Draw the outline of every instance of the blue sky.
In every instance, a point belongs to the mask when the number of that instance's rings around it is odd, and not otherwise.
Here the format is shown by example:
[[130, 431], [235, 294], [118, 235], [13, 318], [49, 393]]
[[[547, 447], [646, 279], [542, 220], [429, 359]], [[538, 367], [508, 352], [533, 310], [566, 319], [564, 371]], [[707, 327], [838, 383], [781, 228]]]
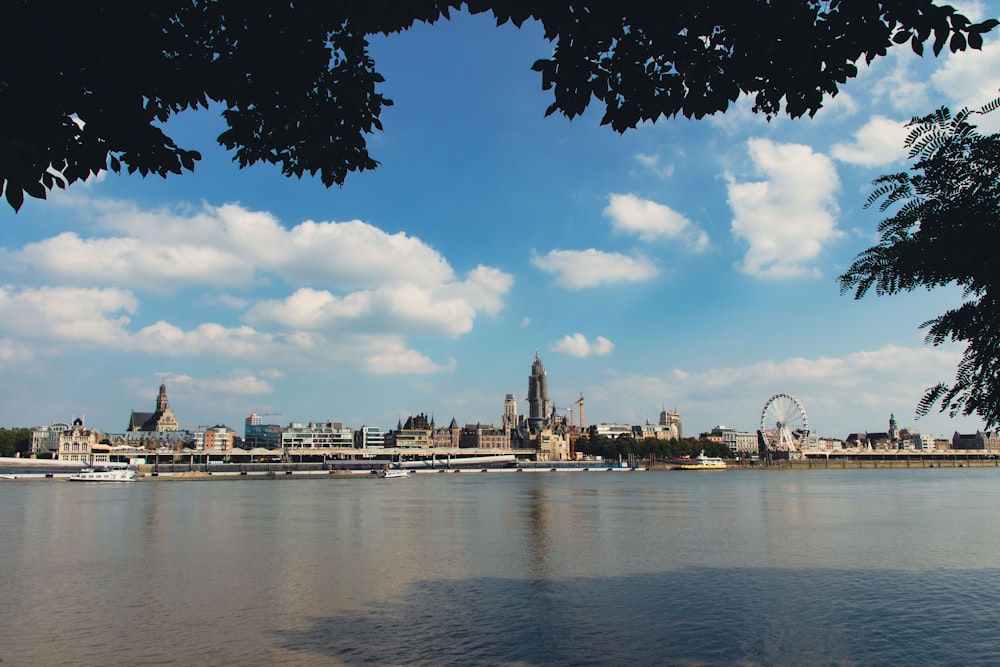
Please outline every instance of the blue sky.
[[[488, 17], [457, 14], [453, 20], [372, 41], [384, 93], [396, 103], [383, 112], [384, 131], [369, 139], [379, 169], [349, 176], [343, 188], [325, 189], [317, 177], [291, 181], [266, 164], [240, 170], [213, 140], [224, 128], [216, 110], [183, 114], [167, 128], [180, 145], [204, 154], [194, 173], [166, 179], [106, 174], [14, 212], [0, 208], [0, 426], [32, 426], [84, 416], [88, 424], [113, 433], [124, 429], [131, 409], [152, 410], [158, 385], [166, 381], [173, 410], [183, 424], [241, 426], [248, 411], [274, 413], [273, 422], [329, 420], [389, 427], [419, 411], [446, 421], [499, 423], [505, 394], [513, 393], [526, 413], [527, 379], [536, 350], [545, 364], [555, 405], [569, 407], [583, 393], [588, 423], [655, 421], [662, 408], [680, 411], [687, 436], [720, 424], [754, 431], [769, 396], [792, 393], [804, 403], [813, 432], [841, 439], [854, 430], [885, 430], [891, 412], [902, 425], [945, 436], [983, 427], [979, 419], [913, 415], [925, 387], [952, 379], [961, 349], [925, 346], [919, 324], [959, 302], [954, 289], [856, 301], [840, 294], [836, 279], [857, 253], [874, 242], [879, 213], [862, 209], [873, 177], [906, 169], [903, 123], [942, 106], [980, 106], [1000, 90], [1000, 40], [991, 33], [982, 52], [919, 58], [902, 46], [867, 68], [811, 119], [765, 121], [744, 99], [725, 114], [699, 121], [664, 119], [620, 135], [599, 124], [599, 107], [572, 121], [543, 113], [551, 100], [530, 65], [552, 51], [537, 25], [496, 28]], [[974, 19], [1000, 15], [998, 3], [960, 5]]]

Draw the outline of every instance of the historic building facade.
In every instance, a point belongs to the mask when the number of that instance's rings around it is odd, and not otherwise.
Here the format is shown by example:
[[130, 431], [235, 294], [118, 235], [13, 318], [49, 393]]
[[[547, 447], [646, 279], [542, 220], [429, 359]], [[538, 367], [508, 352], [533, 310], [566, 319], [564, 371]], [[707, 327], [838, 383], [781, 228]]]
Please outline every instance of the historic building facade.
[[132, 410], [128, 426], [126, 430], [132, 432], [140, 431], [147, 432], [177, 431], [179, 427], [178, 421], [169, 405], [165, 384], [161, 384], [156, 402], [156, 408], [154, 412], [139, 412]]

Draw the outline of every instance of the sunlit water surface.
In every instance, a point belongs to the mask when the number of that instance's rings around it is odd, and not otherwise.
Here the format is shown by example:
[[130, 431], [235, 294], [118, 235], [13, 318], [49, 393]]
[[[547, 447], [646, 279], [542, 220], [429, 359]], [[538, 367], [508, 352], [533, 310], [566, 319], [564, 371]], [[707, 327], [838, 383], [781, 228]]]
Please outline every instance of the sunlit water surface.
[[0, 660], [3, 666], [53, 665], [997, 665], [1000, 657], [1000, 471], [989, 469], [894, 470], [425, 474], [398, 480], [343, 479], [136, 483], [128, 485], [78, 485], [56, 481], [0, 483]]

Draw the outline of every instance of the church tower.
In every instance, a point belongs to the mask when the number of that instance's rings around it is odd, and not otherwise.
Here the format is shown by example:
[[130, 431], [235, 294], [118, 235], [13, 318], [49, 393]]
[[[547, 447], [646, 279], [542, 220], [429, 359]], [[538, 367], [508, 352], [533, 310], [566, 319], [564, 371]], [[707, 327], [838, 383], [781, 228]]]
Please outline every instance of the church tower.
[[162, 413], [169, 408], [165, 382], [160, 385], [156, 406], [156, 412]]
[[518, 418], [517, 411], [517, 403], [514, 394], [506, 394], [502, 419], [501, 424], [502, 428], [507, 432], [517, 427], [517, 422]]
[[532, 430], [537, 430], [547, 419], [551, 410], [547, 384], [547, 376], [537, 351], [535, 357], [529, 378], [528, 395], [529, 411], [528, 420]]

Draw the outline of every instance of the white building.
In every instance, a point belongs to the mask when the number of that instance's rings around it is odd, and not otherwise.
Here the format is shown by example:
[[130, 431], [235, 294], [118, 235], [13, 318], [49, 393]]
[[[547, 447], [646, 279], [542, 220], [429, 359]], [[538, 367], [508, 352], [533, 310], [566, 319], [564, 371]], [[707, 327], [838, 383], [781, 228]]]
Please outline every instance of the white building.
[[50, 453], [54, 454], [60, 451], [60, 435], [65, 432], [70, 430], [70, 425], [63, 423], [53, 423], [52, 425], [38, 427], [32, 430], [30, 437], [30, 451], [31, 455], [36, 456]]
[[310, 422], [306, 424], [299, 422], [293, 422], [281, 432], [281, 448], [354, 448], [354, 437], [353, 430], [339, 422]]
[[620, 437], [626, 435], [630, 436], [633, 435], [633, 429], [631, 425], [626, 424], [604, 423], [600, 423], [590, 427], [590, 436], [602, 436], [612, 438]]
[[759, 448], [757, 434], [744, 431], [737, 431], [736, 429], [721, 425], [712, 428], [711, 435], [721, 439], [721, 441], [734, 455], [754, 455], [758, 453]]
[[359, 430], [355, 431], [354, 436], [354, 447], [365, 449], [373, 448], [380, 449], [385, 447], [385, 434], [380, 427], [363, 425]]

